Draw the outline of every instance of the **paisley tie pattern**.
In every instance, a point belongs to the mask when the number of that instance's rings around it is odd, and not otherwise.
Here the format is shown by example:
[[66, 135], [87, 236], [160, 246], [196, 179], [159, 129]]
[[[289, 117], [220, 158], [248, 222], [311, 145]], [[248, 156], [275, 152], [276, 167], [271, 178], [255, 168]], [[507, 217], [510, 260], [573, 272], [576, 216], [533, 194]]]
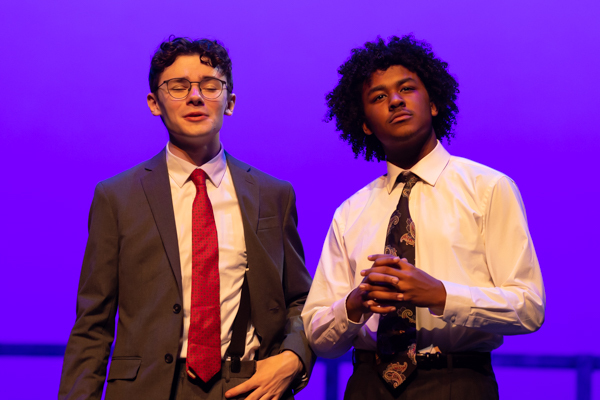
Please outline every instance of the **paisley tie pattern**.
[[[394, 389], [399, 387], [410, 375], [416, 368], [416, 308], [407, 302], [395, 302], [396, 312], [381, 315], [377, 335], [377, 367], [383, 379]], [[384, 252], [404, 258], [410, 263], [415, 265], [415, 226], [410, 216], [409, 209], [409, 201], [411, 190], [420, 178], [410, 172], [406, 171], [399, 175], [397, 182], [405, 182], [397, 208], [392, 213], [388, 227]]]

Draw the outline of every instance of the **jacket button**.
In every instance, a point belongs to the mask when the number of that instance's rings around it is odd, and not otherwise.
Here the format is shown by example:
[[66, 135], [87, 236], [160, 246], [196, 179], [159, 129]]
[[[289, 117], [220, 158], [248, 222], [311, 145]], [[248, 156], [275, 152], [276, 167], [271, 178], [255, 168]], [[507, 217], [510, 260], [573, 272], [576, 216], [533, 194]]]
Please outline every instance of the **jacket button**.
[[169, 364], [173, 362], [173, 356], [171, 354], [167, 353], [165, 356], [165, 362]]
[[179, 314], [181, 311], [181, 305], [179, 304], [174, 304], [173, 308], [173, 312], [176, 314]]

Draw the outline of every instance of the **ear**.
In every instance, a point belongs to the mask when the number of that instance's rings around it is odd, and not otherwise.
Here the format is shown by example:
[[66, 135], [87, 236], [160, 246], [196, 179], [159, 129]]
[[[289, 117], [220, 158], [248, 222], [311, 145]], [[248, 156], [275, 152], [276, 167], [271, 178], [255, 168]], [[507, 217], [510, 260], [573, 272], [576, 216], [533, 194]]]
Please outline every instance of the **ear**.
[[369, 128], [366, 122], [363, 122], [363, 132], [367, 135], [372, 135], [372, 131]]
[[231, 116], [233, 113], [234, 108], [236, 100], [236, 96], [233, 92], [229, 97], [228, 99], [226, 108], [224, 112], [225, 115]]
[[436, 104], [432, 102], [430, 102], [431, 114], [432, 117], [434, 117], [438, 115], [438, 110]]
[[149, 93], [147, 96], [147, 102], [148, 106], [150, 109], [151, 113], [155, 116], [159, 116], [161, 115], [161, 111], [160, 107], [158, 103], [157, 95], [153, 93]]

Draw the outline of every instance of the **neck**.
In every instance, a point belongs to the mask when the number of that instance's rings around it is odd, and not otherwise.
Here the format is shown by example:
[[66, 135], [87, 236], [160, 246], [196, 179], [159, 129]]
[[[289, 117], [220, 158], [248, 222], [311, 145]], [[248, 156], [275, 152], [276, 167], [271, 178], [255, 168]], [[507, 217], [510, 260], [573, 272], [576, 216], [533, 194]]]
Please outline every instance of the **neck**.
[[169, 143], [169, 149], [174, 155], [191, 163], [197, 166], [200, 166], [206, 163], [215, 157], [220, 152], [220, 142], [212, 143], [213, 142], [200, 146], [191, 146], [173, 140], [171, 137]]
[[394, 149], [385, 149], [386, 157], [387, 161], [403, 169], [407, 170], [413, 167], [417, 163], [431, 152], [435, 147], [437, 143], [437, 139], [434, 131], [432, 130], [430, 135], [426, 138], [425, 142], [412, 145], [399, 147]]

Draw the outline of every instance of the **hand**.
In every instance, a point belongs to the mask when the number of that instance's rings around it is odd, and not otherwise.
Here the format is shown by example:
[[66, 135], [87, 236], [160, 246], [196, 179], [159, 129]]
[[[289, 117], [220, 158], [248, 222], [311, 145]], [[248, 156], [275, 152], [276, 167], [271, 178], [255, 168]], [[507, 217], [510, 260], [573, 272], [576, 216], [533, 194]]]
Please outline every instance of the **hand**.
[[[398, 301], [397, 297], [399, 293], [395, 285], [399, 280], [396, 276], [365, 275], [362, 270], [361, 274], [365, 277], [360, 285], [351, 292], [346, 301], [346, 307], [348, 318], [354, 322], [360, 321], [362, 315], [370, 312], [381, 313], [388, 313], [394, 311], [396, 307], [383, 305], [385, 300], [392, 301]], [[374, 263], [373, 267], [395, 263], [396, 261], [380, 259]]]
[[[362, 276], [369, 277], [368, 281], [363, 281], [359, 288], [369, 293], [368, 298], [377, 299], [380, 310], [391, 308], [380, 305], [385, 305], [385, 301], [406, 301], [418, 307], [427, 307], [443, 313], [446, 299], [446, 291], [443, 283], [409, 263], [406, 259], [384, 254], [377, 254], [367, 257], [373, 264], [372, 268], [360, 272]], [[381, 291], [381, 285], [391, 285], [394, 291]], [[381, 313], [390, 311], [376, 311], [371, 307], [372, 311]]]
[[303, 365], [298, 356], [293, 351], [283, 351], [282, 353], [265, 359], [257, 361], [257, 369], [255, 374], [247, 381], [229, 390], [225, 394], [226, 398], [234, 397], [252, 391], [246, 400], [256, 400], [260, 399], [264, 400], [279, 399], [288, 388], [297, 375], [301, 373], [303, 369]]

